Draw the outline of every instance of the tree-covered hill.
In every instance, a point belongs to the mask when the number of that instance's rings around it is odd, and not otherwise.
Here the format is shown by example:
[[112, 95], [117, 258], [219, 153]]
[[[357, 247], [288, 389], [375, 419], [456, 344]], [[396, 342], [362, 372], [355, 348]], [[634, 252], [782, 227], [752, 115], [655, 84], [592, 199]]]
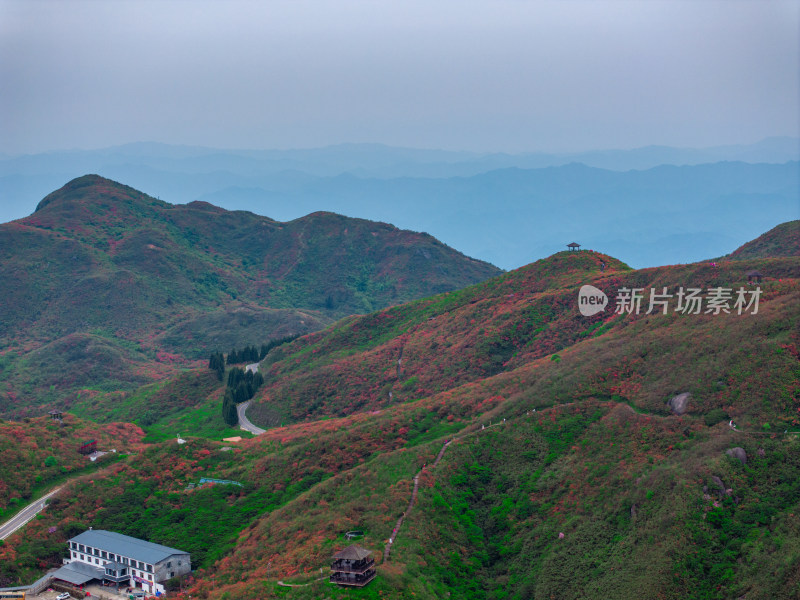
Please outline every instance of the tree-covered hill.
[[[477, 282], [499, 273], [498, 268], [466, 257], [425, 234], [400, 230], [390, 225], [319, 212], [284, 224], [247, 212], [229, 212], [202, 202], [175, 206], [98, 176], [91, 175], [75, 179], [42, 200], [32, 216], [0, 226], [0, 275], [4, 280], [0, 319], [0, 343], [5, 348], [1, 413], [11, 414], [34, 401], [55, 401], [84, 386], [103, 389], [128, 388], [168, 367], [207, 357], [212, 350], [318, 330], [343, 315], [362, 313]], [[70, 364], [54, 368], [58, 357], [47, 351], [74, 335], [82, 336], [67, 345], [86, 345], [88, 335], [131, 368], [109, 368], [101, 378], [80, 376], [92, 367], [76, 354]], [[41, 370], [25, 366], [31, 352], [39, 351]], [[71, 383], [40, 385], [36, 382], [61, 378]]]

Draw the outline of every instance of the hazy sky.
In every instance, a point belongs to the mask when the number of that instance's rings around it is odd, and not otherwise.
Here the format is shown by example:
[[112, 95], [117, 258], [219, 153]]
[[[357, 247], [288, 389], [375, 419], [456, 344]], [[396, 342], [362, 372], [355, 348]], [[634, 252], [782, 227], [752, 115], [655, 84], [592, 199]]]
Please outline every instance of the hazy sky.
[[563, 151], [658, 144], [696, 146], [752, 142], [771, 135], [798, 135], [798, 95], [800, 2], [761, 0], [620, 1], [386, 0], [250, 1], [0, 0], [0, 152], [15, 153], [70, 148], [95, 148], [140, 140], [234, 148], [293, 148], [349, 142], [373, 142], [418, 147], [515, 152], [529, 150]]

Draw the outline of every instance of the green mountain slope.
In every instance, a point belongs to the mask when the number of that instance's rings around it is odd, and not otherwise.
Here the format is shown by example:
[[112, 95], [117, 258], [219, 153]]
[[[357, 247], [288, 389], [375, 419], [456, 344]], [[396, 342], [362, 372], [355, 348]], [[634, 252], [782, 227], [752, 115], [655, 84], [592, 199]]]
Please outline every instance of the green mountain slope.
[[70, 382], [47, 389], [34, 383], [42, 376], [21, 361], [32, 351], [71, 335], [93, 335], [110, 345], [112, 354], [126, 355], [140, 378], [136, 381], [117, 368], [110, 368], [101, 379], [130, 390], [130, 384], [162, 374], [166, 365], [188, 365], [192, 359], [206, 358], [211, 351], [320, 329], [343, 315], [368, 311], [483, 280], [500, 272], [495, 267], [459, 254], [426, 234], [403, 231], [390, 225], [319, 212], [285, 224], [245, 212], [229, 212], [201, 202], [176, 207], [115, 182], [92, 175], [74, 180], [42, 200], [32, 216], [0, 226], [0, 274], [5, 282], [0, 315], [0, 343], [15, 356], [4, 374], [5, 394], [1, 411], [7, 414], [25, 404], [18, 389], [24, 381], [40, 402], [61, 399], [83, 386], [97, 386], [97, 377], [78, 377], [93, 366], [74, 354], [74, 364], [62, 369], [50, 369], [48, 376]]
[[[200, 568], [185, 597], [237, 600], [260, 598], [568, 598], [796, 598], [800, 592], [800, 433], [800, 259], [776, 257], [633, 270], [605, 255], [584, 252], [559, 254], [481, 284], [343, 321], [273, 350], [261, 366], [268, 377], [256, 405], [287, 414], [297, 423], [272, 429], [232, 450], [206, 439], [154, 444], [110, 474], [74, 483], [64, 501], [31, 525], [29, 536], [49, 543], [35, 551], [15, 535], [0, 552], [5, 580], [38, 572], [33, 561], [57, 565], [66, 528], [105, 527], [191, 550]], [[730, 288], [753, 292], [745, 274], [754, 268], [764, 273], [758, 310], [700, 313], [615, 314], [612, 307], [621, 288]], [[379, 577], [364, 590], [342, 590], [322, 582], [286, 590], [276, 581], [309, 582], [347, 542], [343, 534], [356, 528], [366, 534], [357, 543], [375, 552]], [[578, 312], [578, 289], [588, 283], [606, 292], [611, 302], [604, 312], [586, 318]], [[243, 488], [186, 489], [202, 476], [237, 480]], [[159, 395], [160, 403], [181, 404], [173, 391]], [[418, 487], [415, 505], [409, 510], [415, 475]], [[682, 409], [674, 397], [691, 394]], [[176, 379], [162, 390], [183, 389]], [[390, 560], [381, 559], [391, 537]], [[214, 393], [210, 379], [200, 393]], [[395, 523], [406, 513], [398, 534]]]
[[[625, 348], [639, 346], [648, 327], [657, 326], [666, 340], [652, 339], [652, 347], [673, 344], [672, 335], [691, 336], [686, 328], [711, 321], [711, 328], [730, 316], [695, 315], [688, 324], [683, 321], [691, 315], [675, 314], [673, 309], [668, 315], [646, 314], [650, 288], [675, 294], [680, 287], [749, 289], [746, 272], [756, 268], [765, 274], [764, 295], [774, 288], [784, 290], [782, 279], [795, 277], [798, 259], [780, 258], [702, 263], [633, 271], [608, 256], [591, 252], [564, 252], [473, 287], [341, 322], [326, 331], [299, 339], [271, 353], [261, 368], [267, 380], [259, 393], [251, 416], [258, 422], [259, 405], [265, 407], [265, 414], [282, 413], [287, 419], [304, 420], [379, 408], [425, 396], [520, 367], [536, 359], [557, 354], [588, 340], [618, 339], [613, 355], [627, 354]], [[718, 353], [705, 354], [704, 344], [687, 345], [670, 358], [676, 366], [645, 377], [630, 400], [654, 410], [659, 396], [682, 388], [680, 367], [695, 371]], [[603, 312], [587, 319], [577, 311], [577, 291], [584, 283], [593, 285], [607, 293], [611, 305]], [[614, 312], [616, 295], [622, 287], [645, 289], [641, 314], [621, 315]], [[704, 372], [705, 378], [687, 387], [711, 393], [714, 382], [725, 377], [724, 372], [711, 381], [712, 364]], [[741, 336], [745, 347], [752, 342], [757, 331]], [[736, 327], [749, 327], [761, 322], [756, 317]], [[620, 362], [616, 367], [624, 373], [632, 368]], [[737, 347], [728, 347], [725, 355], [738, 353]], [[635, 365], [642, 357], [630, 357]]]
[[754, 258], [789, 256], [800, 256], [800, 219], [781, 224], [755, 239], [743, 245], [728, 256], [728, 258], [739, 260]]

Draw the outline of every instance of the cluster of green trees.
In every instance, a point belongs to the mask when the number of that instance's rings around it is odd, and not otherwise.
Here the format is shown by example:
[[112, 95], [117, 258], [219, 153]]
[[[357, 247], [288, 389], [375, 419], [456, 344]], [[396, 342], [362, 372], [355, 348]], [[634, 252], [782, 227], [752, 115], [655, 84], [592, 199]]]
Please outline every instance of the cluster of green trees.
[[[238, 418], [236, 405], [251, 399], [264, 381], [263, 376], [258, 372], [246, 371], [235, 366], [228, 373], [227, 383], [222, 406], [222, 415], [226, 424], [233, 426], [238, 423]], [[270, 341], [259, 348], [255, 346], [247, 346], [241, 350], [231, 349], [226, 359], [221, 352], [216, 352], [210, 355], [208, 368], [214, 371], [221, 382], [224, 378], [226, 365], [255, 362], [263, 360], [271, 350], [278, 346], [292, 341], [298, 338], [300, 334], [296, 334]]]
[[211, 370], [215, 371], [218, 380], [222, 381], [224, 376], [225, 370], [225, 358], [221, 352], [214, 352], [210, 357], [208, 367]]
[[296, 334], [273, 340], [267, 343], [263, 344], [259, 348], [255, 346], [247, 346], [241, 350], [231, 349], [227, 357], [227, 365], [256, 362], [263, 360], [272, 349], [283, 344], [290, 342], [300, 337], [299, 334]]
[[238, 367], [234, 367], [229, 371], [227, 383], [223, 401], [223, 406], [222, 410], [223, 418], [227, 424], [232, 426], [238, 424], [238, 418], [236, 405], [252, 398], [264, 381], [262, 374], [258, 372], [246, 371]]
[[254, 346], [248, 346], [240, 350], [231, 349], [227, 357], [227, 365], [245, 363], [250, 363], [259, 361], [262, 358], [258, 347]]

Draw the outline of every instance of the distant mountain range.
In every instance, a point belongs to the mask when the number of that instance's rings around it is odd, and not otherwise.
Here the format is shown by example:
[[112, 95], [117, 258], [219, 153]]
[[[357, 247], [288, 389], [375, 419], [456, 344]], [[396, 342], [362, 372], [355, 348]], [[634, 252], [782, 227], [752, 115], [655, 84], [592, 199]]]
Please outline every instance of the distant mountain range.
[[284, 221], [317, 211], [330, 211], [351, 216], [390, 222], [407, 229], [428, 232], [455, 248], [509, 270], [553, 253], [572, 240], [620, 257], [634, 267], [686, 262], [722, 255], [779, 223], [800, 217], [799, 146], [796, 138], [771, 138], [756, 144], [702, 149], [655, 147], [558, 155], [535, 153], [512, 155], [405, 149], [372, 144], [349, 144], [309, 150], [238, 151], [141, 143], [100, 150], [51, 153], [0, 159], [0, 221], [28, 215], [42, 196], [71, 178], [92, 172], [126, 183], [174, 203], [206, 201], [230, 210], [247, 210]]
[[13, 405], [20, 394], [59, 398], [78, 388], [113, 389], [148, 382], [190, 359], [206, 359], [210, 353], [319, 329], [343, 316], [366, 312], [478, 282], [500, 273], [499, 268], [463, 255], [426, 234], [405, 231], [388, 224], [320, 212], [286, 223], [245, 212], [230, 212], [203, 202], [175, 206], [151, 197], [132, 188], [95, 175], [77, 178], [42, 200], [32, 216], [0, 226], [0, 276], [4, 282], [0, 315], [0, 404]]

